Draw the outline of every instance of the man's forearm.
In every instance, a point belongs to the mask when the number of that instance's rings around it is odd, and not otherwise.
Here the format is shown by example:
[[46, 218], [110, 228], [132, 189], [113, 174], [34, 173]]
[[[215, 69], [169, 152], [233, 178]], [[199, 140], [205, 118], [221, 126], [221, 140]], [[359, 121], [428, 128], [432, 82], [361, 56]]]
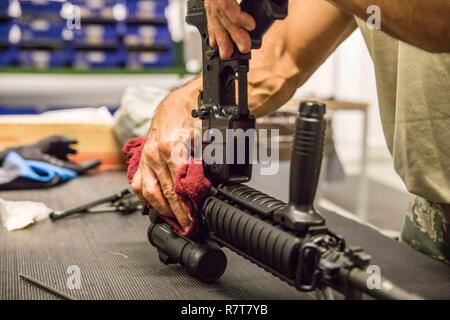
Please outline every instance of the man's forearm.
[[[297, 0], [290, 3], [288, 17], [282, 21], [277, 21], [264, 37], [261, 49], [253, 51], [248, 78], [248, 90], [249, 108], [254, 116], [261, 116], [275, 110], [289, 100], [297, 88], [307, 80], [311, 75], [335, 49], [356, 27], [353, 17], [324, 0]], [[197, 92], [203, 88], [201, 78], [197, 78], [184, 87], [175, 91], [172, 98], [184, 99], [184, 104], [195, 109]]]
[[264, 37], [262, 48], [252, 53], [253, 57], [250, 63], [250, 71], [248, 76], [249, 88], [249, 106], [252, 113], [256, 116], [261, 116], [277, 109], [291, 98], [297, 88], [304, 83], [335, 49], [356, 27], [353, 17], [324, 0], [297, 0], [290, 3], [288, 16], [285, 20], [276, 22]]
[[409, 43], [427, 51], [436, 52], [450, 52], [450, 25], [449, 21], [450, 13], [450, 0], [384, 0], [330, 0], [349, 12], [363, 19], [367, 19], [372, 13], [367, 13], [367, 8], [372, 5], [376, 5], [380, 8], [381, 16], [381, 29], [392, 36], [398, 39]]

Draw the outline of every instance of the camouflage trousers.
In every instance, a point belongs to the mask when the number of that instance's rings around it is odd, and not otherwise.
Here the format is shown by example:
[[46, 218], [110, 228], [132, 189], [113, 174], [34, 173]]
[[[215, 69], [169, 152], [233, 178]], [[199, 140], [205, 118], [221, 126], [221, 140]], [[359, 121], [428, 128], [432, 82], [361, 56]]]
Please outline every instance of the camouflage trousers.
[[416, 249], [428, 255], [440, 260], [450, 263], [450, 221], [446, 221], [441, 205], [417, 196], [412, 196], [405, 220], [402, 232], [402, 240]]

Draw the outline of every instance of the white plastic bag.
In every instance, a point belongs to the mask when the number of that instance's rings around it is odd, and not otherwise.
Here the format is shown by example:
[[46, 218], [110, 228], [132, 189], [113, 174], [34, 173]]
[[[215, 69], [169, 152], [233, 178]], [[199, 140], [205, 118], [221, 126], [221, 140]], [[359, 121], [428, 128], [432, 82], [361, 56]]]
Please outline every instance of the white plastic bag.
[[36, 222], [47, 218], [52, 211], [52, 210], [42, 203], [29, 201], [7, 201], [0, 199], [0, 213], [3, 224], [5, 228], [9, 231], [21, 229], [27, 227], [27, 226]]
[[116, 135], [120, 142], [124, 144], [130, 139], [135, 137], [146, 136], [147, 133], [156, 108], [169, 92], [169, 90], [154, 86], [136, 86], [127, 88], [122, 98], [120, 107], [114, 117], [114, 121], [113, 128]]

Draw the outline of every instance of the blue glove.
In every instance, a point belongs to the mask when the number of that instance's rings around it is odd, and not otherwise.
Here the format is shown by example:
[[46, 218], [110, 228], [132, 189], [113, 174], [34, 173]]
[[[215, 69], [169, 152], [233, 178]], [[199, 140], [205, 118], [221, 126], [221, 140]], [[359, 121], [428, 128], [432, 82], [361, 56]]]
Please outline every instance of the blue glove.
[[63, 181], [67, 181], [74, 178], [78, 176], [76, 172], [72, 170], [63, 168], [44, 162], [32, 160], [26, 160], [20, 157], [16, 152], [12, 151], [7, 154], [5, 158], [4, 163], [17, 168], [18, 172], [18, 176], [35, 181], [44, 183], [49, 182], [54, 180]]

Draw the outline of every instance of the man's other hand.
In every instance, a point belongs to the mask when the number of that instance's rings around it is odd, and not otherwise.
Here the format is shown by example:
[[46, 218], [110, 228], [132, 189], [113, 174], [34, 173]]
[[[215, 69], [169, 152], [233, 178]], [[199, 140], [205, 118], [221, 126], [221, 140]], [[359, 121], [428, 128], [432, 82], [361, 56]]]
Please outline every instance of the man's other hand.
[[233, 52], [233, 41], [241, 53], [246, 53], [250, 51], [251, 47], [251, 39], [249, 33], [251, 31], [255, 28], [255, 22], [252, 16], [247, 13], [242, 11], [236, 0], [205, 0], [205, 6], [207, 14], [209, 39], [210, 45], [212, 47], [218, 46], [221, 59], [229, 59]]
[[161, 215], [176, 218], [182, 228], [186, 229], [191, 223], [188, 208], [184, 205], [175, 192], [175, 182], [178, 170], [185, 162], [175, 161], [174, 152], [177, 159], [185, 159], [189, 158], [187, 143], [191, 143], [194, 135], [194, 120], [191, 116], [191, 111], [194, 107], [198, 90], [190, 88], [194, 85], [188, 85], [173, 92], [159, 105], [156, 111], [148, 134], [143, 149], [139, 165], [131, 184], [133, 191], [143, 200], [147, 202]]

